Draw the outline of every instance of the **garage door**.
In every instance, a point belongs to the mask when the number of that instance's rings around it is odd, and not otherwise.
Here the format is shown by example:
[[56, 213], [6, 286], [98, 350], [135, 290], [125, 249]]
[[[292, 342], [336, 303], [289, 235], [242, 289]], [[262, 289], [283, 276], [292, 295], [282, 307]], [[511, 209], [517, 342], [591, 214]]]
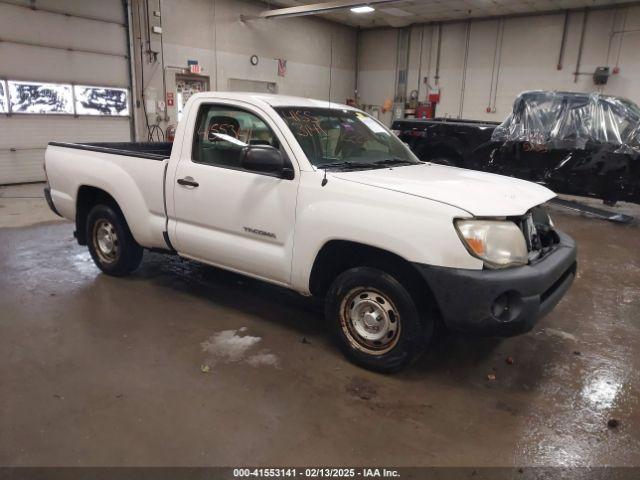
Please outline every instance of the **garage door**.
[[44, 180], [43, 164], [44, 150], [49, 141], [85, 142], [90, 141], [130, 141], [130, 82], [125, 8], [121, 0], [90, 0], [76, 1], [54, 0], [0, 1], [0, 185]]

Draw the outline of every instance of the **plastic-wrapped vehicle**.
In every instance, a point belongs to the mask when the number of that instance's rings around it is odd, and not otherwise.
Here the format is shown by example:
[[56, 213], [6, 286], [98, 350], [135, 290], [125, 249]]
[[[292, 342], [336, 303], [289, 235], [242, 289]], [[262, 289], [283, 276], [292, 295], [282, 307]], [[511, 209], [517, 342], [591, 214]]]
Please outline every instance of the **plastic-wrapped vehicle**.
[[599, 94], [539, 91], [529, 91], [521, 94], [516, 98], [512, 112], [502, 124], [453, 122], [441, 120], [399, 120], [392, 127], [423, 161], [443, 162], [463, 167], [517, 177], [541, 183], [560, 193], [602, 198], [607, 204], [622, 200], [640, 203], [640, 108], [626, 99]]

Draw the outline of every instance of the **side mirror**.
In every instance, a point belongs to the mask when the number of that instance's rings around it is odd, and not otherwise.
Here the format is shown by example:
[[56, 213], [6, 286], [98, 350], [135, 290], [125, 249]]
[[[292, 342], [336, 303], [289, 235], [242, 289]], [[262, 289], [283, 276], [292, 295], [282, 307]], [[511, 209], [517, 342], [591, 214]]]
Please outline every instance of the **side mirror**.
[[242, 168], [251, 171], [269, 174], [284, 178], [292, 178], [293, 170], [287, 166], [284, 158], [281, 152], [277, 149], [268, 145], [251, 145], [244, 148], [242, 155], [241, 164]]

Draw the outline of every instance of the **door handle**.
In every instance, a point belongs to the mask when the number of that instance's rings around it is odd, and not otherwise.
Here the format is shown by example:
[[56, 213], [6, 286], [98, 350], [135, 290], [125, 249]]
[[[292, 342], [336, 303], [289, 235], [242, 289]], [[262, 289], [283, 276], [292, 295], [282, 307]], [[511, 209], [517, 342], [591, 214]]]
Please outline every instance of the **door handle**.
[[199, 186], [199, 183], [193, 180], [193, 178], [189, 177], [184, 177], [186, 178], [181, 178], [177, 180], [177, 183], [184, 186], [197, 187]]

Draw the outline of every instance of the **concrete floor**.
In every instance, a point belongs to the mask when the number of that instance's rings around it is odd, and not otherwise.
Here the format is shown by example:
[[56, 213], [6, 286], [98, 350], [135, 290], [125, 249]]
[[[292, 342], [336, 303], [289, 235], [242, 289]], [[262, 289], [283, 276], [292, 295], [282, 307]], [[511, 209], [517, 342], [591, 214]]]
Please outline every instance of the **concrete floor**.
[[37, 223], [52, 222], [59, 222], [64, 220], [54, 214], [48, 207], [44, 199], [43, 193], [44, 183], [32, 183], [28, 184], [5, 186], [0, 187], [0, 228], [11, 228], [29, 226]]
[[[640, 276], [639, 225], [619, 226], [556, 210], [552, 213], [557, 225], [575, 237], [579, 246], [579, 276], [565, 300], [528, 335], [505, 340], [449, 337], [440, 339], [414, 368], [394, 376], [378, 375], [355, 367], [343, 359], [326, 335], [319, 306], [284, 290], [187, 261], [146, 253], [142, 268], [132, 277], [117, 280], [98, 273], [86, 249], [75, 244], [72, 224], [57, 222], [0, 230], [0, 465], [370, 465], [555, 466], [640, 465]], [[39, 222], [45, 210], [41, 199], [24, 217]], [[620, 421], [618, 428], [607, 428], [610, 418]], [[10, 223], [0, 208], [1, 226]], [[626, 207], [630, 211], [640, 216], [638, 207]]]

